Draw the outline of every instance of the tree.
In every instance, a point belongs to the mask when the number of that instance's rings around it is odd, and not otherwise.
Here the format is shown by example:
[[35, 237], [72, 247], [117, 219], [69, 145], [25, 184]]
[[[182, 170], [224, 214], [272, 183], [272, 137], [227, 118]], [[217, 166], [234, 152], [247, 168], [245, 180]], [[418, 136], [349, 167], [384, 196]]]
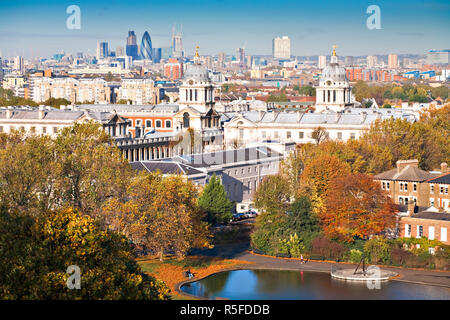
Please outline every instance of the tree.
[[316, 232], [320, 231], [319, 221], [317, 217], [312, 210], [311, 202], [307, 196], [299, 196], [291, 205], [288, 211], [287, 224], [292, 231], [291, 233], [295, 233], [301, 236], [302, 234], [307, 233]]
[[204, 210], [208, 215], [208, 221], [213, 224], [218, 223], [222, 223], [230, 221], [232, 217], [232, 204], [228, 197], [224, 187], [221, 183], [220, 179], [213, 173], [208, 183], [205, 187], [201, 196], [199, 199], [199, 204], [200, 208]]
[[[103, 231], [97, 223], [91, 218], [71, 209], [49, 212], [38, 217], [33, 217], [22, 211], [8, 212], [4, 206], [0, 211], [0, 299], [122, 299], [168, 299], [168, 289], [165, 284], [143, 273], [134, 259], [133, 249], [126, 237], [111, 231]], [[72, 265], [80, 267], [80, 290], [68, 290], [67, 285], [68, 276], [67, 268]]]
[[319, 126], [320, 127], [315, 128], [311, 134], [310, 133], [310, 138], [314, 139], [317, 145], [318, 144], [319, 144], [327, 139], [328, 139], [328, 134], [324, 128]]
[[352, 242], [357, 238], [361, 238], [366, 239], [370, 236], [380, 234], [387, 229], [395, 225], [395, 216], [396, 208], [388, 194], [381, 190], [378, 184], [373, 181], [371, 177], [360, 173], [334, 178], [327, 193], [326, 206], [318, 213], [325, 233], [328, 237], [348, 242]]
[[132, 180], [127, 190], [127, 201], [120, 202], [113, 198], [104, 207], [102, 216], [105, 220], [104, 224], [117, 231], [122, 233], [132, 240], [135, 244], [158, 254], [162, 261], [164, 253], [173, 252], [182, 258], [191, 247], [202, 247], [209, 246], [209, 240], [210, 236], [207, 223], [203, 221], [204, 216], [197, 203], [198, 194], [197, 189], [190, 181], [186, 181], [180, 176], [163, 177], [158, 173], [142, 173]]

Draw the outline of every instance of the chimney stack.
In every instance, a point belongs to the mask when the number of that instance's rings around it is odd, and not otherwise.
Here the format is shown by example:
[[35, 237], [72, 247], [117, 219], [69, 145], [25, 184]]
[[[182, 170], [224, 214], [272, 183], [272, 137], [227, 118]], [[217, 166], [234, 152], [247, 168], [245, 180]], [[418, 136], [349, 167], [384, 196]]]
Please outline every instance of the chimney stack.
[[413, 216], [414, 215], [415, 203], [412, 197], [411, 196], [408, 200], [408, 206], [407, 208], [409, 216]]
[[39, 120], [42, 120], [44, 118], [45, 114], [44, 108], [43, 106], [39, 106], [38, 116]]
[[413, 159], [411, 160], [399, 160], [396, 162], [397, 168], [397, 173], [400, 173], [405, 167], [409, 166], [416, 167], [417, 169], [419, 161], [417, 159]]

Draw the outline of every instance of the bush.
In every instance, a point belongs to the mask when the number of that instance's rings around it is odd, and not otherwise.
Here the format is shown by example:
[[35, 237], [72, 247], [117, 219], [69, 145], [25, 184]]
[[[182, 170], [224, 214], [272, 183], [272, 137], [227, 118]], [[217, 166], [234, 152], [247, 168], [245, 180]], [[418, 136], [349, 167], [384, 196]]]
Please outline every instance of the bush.
[[348, 253], [347, 256], [347, 260], [354, 263], [359, 263], [361, 260], [363, 253], [359, 250], [355, 249], [351, 249]]
[[370, 263], [377, 264], [381, 263], [384, 264], [389, 264], [391, 259], [391, 247], [389, 242], [385, 237], [377, 236], [369, 240], [368, 240], [364, 246], [364, 251], [369, 259]]
[[327, 238], [323, 236], [318, 236], [312, 241], [311, 246], [311, 251], [312, 255], [317, 255], [325, 257], [327, 259], [334, 260], [341, 259], [348, 250], [345, 246], [339, 243], [332, 241]]
[[391, 251], [391, 260], [394, 265], [402, 266], [406, 264], [408, 260], [413, 255], [411, 252], [404, 250], [401, 248], [393, 248]]
[[304, 252], [305, 254], [305, 248], [296, 233], [294, 235], [290, 235], [288, 240], [286, 239], [280, 240], [278, 250], [279, 253], [289, 255], [290, 257], [299, 258]]

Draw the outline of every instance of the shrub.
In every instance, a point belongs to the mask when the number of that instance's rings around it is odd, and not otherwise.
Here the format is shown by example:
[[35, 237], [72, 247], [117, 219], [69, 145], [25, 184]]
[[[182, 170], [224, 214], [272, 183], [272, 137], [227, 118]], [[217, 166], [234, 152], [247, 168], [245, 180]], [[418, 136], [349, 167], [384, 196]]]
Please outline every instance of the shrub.
[[362, 255], [363, 253], [359, 250], [355, 249], [351, 249], [348, 253], [347, 255], [347, 259], [351, 262], [355, 263], [359, 263], [361, 261]]
[[297, 235], [296, 233], [293, 235], [289, 235], [289, 241], [288, 239], [284, 239], [280, 240], [278, 250], [279, 253], [288, 255], [295, 258], [299, 258], [304, 252], [305, 254], [305, 248], [301, 241]]
[[318, 236], [312, 241], [311, 245], [311, 249], [312, 255], [317, 255], [322, 256], [328, 259], [334, 260], [341, 259], [348, 250], [345, 246], [341, 244], [331, 240], [323, 236]]
[[370, 263], [376, 264], [380, 263], [387, 264], [390, 262], [391, 256], [391, 252], [390, 254], [391, 249], [389, 241], [385, 237], [377, 236], [369, 240], [368, 240], [364, 246], [364, 251], [369, 259]]
[[409, 258], [413, 255], [411, 252], [404, 250], [401, 248], [392, 248], [391, 253], [391, 260], [394, 265], [398, 265], [400, 266], [405, 265]]

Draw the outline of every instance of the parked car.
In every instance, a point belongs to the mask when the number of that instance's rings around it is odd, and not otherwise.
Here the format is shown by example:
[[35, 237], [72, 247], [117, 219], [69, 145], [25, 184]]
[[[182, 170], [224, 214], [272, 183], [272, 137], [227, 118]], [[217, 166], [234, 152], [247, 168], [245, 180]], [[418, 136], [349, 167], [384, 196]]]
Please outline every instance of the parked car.
[[244, 213], [236, 213], [234, 214], [233, 215], [233, 221], [237, 221], [241, 220], [245, 218]]
[[247, 216], [250, 218], [255, 218], [257, 215], [258, 214], [254, 211], [251, 210], [247, 212]]

